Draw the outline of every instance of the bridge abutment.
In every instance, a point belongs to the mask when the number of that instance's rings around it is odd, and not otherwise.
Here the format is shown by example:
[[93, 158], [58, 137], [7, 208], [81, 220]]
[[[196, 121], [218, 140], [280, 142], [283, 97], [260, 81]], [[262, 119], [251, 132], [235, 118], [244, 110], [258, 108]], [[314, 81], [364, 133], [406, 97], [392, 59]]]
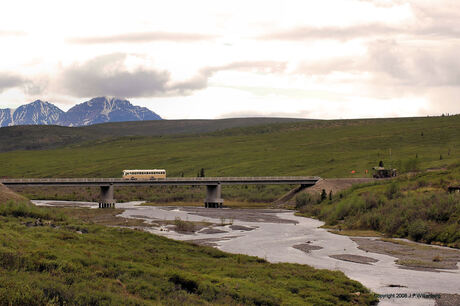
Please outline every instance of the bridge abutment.
[[100, 196], [99, 204], [99, 208], [115, 208], [115, 199], [113, 198], [114, 194], [114, 188], [113, 184], [109, 184], [111, 185], [106, 185], [100, 186], [101, 191]]
[[223, 203], [223, 199], [221, 197], [221, 183], [214, 185], [206, 185], [206, 198], [204, 203], [206, 208], [222, 208]]

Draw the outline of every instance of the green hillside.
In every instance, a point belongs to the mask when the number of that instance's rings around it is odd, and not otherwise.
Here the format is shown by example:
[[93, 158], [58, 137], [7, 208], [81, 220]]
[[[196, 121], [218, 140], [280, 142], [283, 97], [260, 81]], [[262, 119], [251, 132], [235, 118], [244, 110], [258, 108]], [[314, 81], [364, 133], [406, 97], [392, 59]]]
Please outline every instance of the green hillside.
[[244, 127], [287, 122], [306, 121], [302, 119], [280, 118], [234, 118], [230, 119], [210, 120], [162, 120], [106, 123], [82, 127], [69, 127], [44, 125], [38, 126], [16, 126], [0, 128], [0, 152], [19, 150], [35, 150], [55, 148], [86, 141], [91, 141], [105, 139], [111, 139], [123, 136], [151, 136], [174, 135], [191, 135], [199, 133], [207, 133], [235, 127]]
[[297, 207], [303, 215], [316, 217], [325, 221], [328, 226], [342, 230], [370, 230], [380, 232], [390, 237], [402, 237], [426, 243], [439, 244], [456, 248], [460, 248], [460, 193], [447, 193], [448, 185], [460, 186], [460, 163], [456, 163], [445, 168], [403, 175], [393, 180], [384, 180], [369, 184], [354, 187], [342, 193], [333, 195], [321, 201], [313, 196], [303, 195], [298, 195], [296, 199]]
[[[120, 177], [122, 169], [149, 168], [165, 168], [170, 176], [194, 176], [203, 167], [207, 176], [247, 176], [312, 175], [324, 177], [336, 177], [365, 176], [365, 170], [370, 169], [381, 160], [388, 166], [397, 168], [401, 171], [410, 171], [418, 168], [441, 167], [458, 161], [460, 154], [460, 116], [445, 117], [357, 120], [319, 121], [274, 124], [255, 127], [235, 128], [212, 133], [193, 136], [129, 137], [81, 143], [57, 149], [32, 151], [19, 151], [0, 153], [0, 177]], [[350, 174], [353, 169], [357, 174]]]

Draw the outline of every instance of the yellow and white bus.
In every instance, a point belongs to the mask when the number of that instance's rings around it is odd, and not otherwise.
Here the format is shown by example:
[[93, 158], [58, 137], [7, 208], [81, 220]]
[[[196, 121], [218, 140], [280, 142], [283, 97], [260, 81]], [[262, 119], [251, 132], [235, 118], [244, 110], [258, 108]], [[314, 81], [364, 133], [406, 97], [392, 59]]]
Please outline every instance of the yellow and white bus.
[[152, 169], [150, 170], [123, 170], [123, 174], [122, 178], [128, 180], [146, 180], [151, 179], [149, 180], [158, 179], [162, 179], [166, 178], [166, 170], [162, 169]]

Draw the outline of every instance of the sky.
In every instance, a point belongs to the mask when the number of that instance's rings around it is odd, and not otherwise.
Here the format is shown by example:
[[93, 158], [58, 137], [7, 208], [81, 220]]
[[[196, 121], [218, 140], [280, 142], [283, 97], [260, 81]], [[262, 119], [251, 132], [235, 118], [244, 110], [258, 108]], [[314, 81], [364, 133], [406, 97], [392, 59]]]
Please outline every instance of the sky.
[[135, 105], [145, 106], [167, 119], [206, 119], [262, 116], [331, 119], [421, 116], [460, 113], [460, 0], [385, 0], [257, 1], [201, 1], [149, 1], [129, 0], [31, 1], [16, 0], [2, 2], [0, 13], [0, 108], [14, 108], [38, 99], [51, 102], [65, 111], [77, 104], [98, 96], [113, 96], [127, 99]]

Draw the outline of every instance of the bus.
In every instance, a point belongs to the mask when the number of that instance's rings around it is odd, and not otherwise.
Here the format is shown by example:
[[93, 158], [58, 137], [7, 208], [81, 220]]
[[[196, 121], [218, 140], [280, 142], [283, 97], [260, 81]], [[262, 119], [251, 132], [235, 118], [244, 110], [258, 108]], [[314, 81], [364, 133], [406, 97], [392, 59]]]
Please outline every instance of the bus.
[[166, 170], [162, 169], [152, 169], [148, 170], [123, 170], [123, 173], [122, 178], [126, 180], [147, 180], [162, 179], [166, 178]]

